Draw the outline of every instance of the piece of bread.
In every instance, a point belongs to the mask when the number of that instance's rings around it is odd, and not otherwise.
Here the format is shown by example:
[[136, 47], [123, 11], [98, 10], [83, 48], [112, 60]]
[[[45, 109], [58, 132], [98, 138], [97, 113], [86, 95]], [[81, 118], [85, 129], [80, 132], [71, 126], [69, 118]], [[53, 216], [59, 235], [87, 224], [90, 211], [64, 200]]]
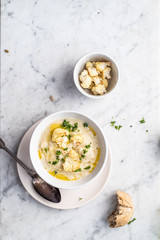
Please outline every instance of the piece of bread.
[[131, 197], [126, 193], [121, 191], [117, 191], [117, 203], [116, 210], [108, 217], [108, 221], [110, 225], [110, 227], [114, 228], [117, 227], [123, 226], [128, 223], [131, 219], [133, 215], [134, 210], [133, 205], [133, 203]]

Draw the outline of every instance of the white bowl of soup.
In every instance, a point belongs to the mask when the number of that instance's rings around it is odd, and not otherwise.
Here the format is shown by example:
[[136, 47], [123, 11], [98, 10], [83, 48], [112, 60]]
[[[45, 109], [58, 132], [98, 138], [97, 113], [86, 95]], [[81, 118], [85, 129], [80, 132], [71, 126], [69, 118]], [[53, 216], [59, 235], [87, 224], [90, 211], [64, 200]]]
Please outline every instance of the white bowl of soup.
[[30, 145], [30, 158], [35, 169], [42, 179], [53, 186], [64, 189], [73, 189], [78, 188], [90, 182], [100, 174], [107, 160], [108, 148], [106, 140], [102, 130], [94, 120], [87, 116], [81, 113], [72, 111], [60, 111], [62, 112], [53, 113], [42, 120], [35, 129], [31, 138]]

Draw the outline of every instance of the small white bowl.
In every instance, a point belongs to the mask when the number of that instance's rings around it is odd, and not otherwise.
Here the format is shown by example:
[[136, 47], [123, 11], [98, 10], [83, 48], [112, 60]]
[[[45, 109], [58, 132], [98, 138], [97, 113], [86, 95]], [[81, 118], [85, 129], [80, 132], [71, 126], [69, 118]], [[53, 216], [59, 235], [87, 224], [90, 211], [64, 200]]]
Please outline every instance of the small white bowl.
[[[119, 77], [118, 70], [118, 69], [115, 63], [111, 58], [106, 55], [102, 53], [96, 52], [91, 52], [93, 53], [89, 53], [80, 58], [76, 64], [73, 73], [73, 78], [76, 86], [79, 91], [84, 95], [90, 98], [98, 99], [106, 97], [115, 87], [118, 81], [118, 75]], [[108, 84], [107, 92], [102, 95], [94, 95], [92, 91], [89, 89], [85, 89], [81, 87], [80, 83], [79, 76], [84, 69], [85, 69], [85, 64], [89, 61], [91, 62], [96, 61], [110, 61], [112, 70], [111, 71], [111, 77], [112, 77], [109, 81], [109, 86]]]
[[[57, 188], [68, 189], [73, 189], [78, 188], [90, 182], [94, 179], [100, 174], [104, 167], [107, 160], [108, 152], [108, 145], [107, 145], [105, 137], [101, 129], [95, 121], [87, 116], [81, 113], [72, 111], [62, 111], [60, 112], [54, 113], [48, 116], [41, 121], [35, 129], [32, 135], [30, 143], [30, 155], [31, 161], [36, 171], [42, 179], [51, 185], [57, 187]], [[73, 181], [68, 181], [60, 180], [49, 174], [45, 169], [42, 164], [39, 158], [38, 151], [39, 144], [40, 138], [44, 130], [49, 126], [56, 121], [60, 119], [64, 119], [67, 118], [76, 118], [88, 123], [94, 130], [96, 132], [101, 151], [100, 158], [96, 167], [89, 175], [83, 178]]]

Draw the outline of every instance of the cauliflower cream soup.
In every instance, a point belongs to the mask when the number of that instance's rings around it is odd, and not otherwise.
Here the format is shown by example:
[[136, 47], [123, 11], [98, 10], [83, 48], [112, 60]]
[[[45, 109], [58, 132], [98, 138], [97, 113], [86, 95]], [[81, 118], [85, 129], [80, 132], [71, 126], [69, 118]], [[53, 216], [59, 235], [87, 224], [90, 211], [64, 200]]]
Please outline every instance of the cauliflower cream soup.
[[40, 160], [47, 171], [53, 176], [59, 179], [68, 181], [75, 180], [79, 179], [88, 175], [96, 166], [98, 162], [100, 155], [100, 149], [95, 131], [87, 123], [77, 119], [67, 118], [69, 119], [64, 119], [54, 122], [53, 124], [46, 128], [42, 135], [40, 140], [38, 153]]

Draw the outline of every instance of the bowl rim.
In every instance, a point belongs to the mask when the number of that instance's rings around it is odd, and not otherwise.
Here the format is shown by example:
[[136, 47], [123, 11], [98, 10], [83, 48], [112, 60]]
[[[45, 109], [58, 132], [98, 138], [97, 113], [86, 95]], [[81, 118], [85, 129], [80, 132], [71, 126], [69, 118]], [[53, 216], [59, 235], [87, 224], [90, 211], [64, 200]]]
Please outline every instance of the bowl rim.
[[[46, 117], [41, 120], [36, 127], [33, 132], [30, 140], [29, 149], [30, 158], [32, 163], [35, 170], [41, 178], [49, 184], [58, 188], [63, 189], [77, 189], [89, 183], [99, 176], [104, 168], [108, 158], [108, 141], [103, 133], [102, 128], [89, 116], [80, 112], [71, 110], [63, 110], [65, 111], [60, 111], [50, 114]], [[50, 118], [59, 114], [66, 114], [64, 113], [68, 114], [72, 113], [81, 115], [86, 118], [90, 120], [96, 125], [101, 134], [103, 138], [104, 144], [104, 148], [105, 154], [104, 152], [104, 157], [102, 165], [99, 170], [92, 178], [87, 181], [82, 183], [77, 186], [66, 186], [68, 187], [63, 186], [65, 185], [66, 181], [59, 180], [60, 181], [60, 185], [54, 183], [55, 178], [52, 176], [52, 182], [47, 178], [44, 177], [41, 172], [37, 171], [36, 164], [34, 163], [38, 160], [33, 161], [33, 144], [36, 133], [39, 129], [46, 119]], [[45, 129], [51, 123], [48, 123], [47, 126], [41, 130], [41, 135]], [[67, 181], [67, 182], [72, 183], [77, 182], [75, 181]], [[49, 173], [44, 169], [46, 172], [49, 177]], [[38, 143], [40, 139], [36, 139], [37, 141]], [[80, 177], [79, 181], [81, 179]], [[64, 182], [64, 185], [63, 184]]]
[[[118, 84], [119, 76], [119, 70], [117, 66], [117, 64], [116, 64], [114, 59], [101, 52], [96, 52], [96, 51], [94, 52], [89, 52], [78, 59], [75, 65], [73, 72], [73, 79], [75, 84], [77, 88], [81, 93], [87, 97], [94, 99], [100, 99], [105, 98], [108, 94], [112, 92], [117, 85]], [[115, 84], [111, 90], [102, 95], [93, 95], [86, 92], [85, 89], [83, 89], [80, 85], [79, 78], [78, 80], [77, 74], [76, 72], [78, 63], [88, 57], [91, 57], [95, 55], [98, 55], [106, 58], [113, 63], [114, 67], [115, 66], [117, 74], [117, 80]]]

